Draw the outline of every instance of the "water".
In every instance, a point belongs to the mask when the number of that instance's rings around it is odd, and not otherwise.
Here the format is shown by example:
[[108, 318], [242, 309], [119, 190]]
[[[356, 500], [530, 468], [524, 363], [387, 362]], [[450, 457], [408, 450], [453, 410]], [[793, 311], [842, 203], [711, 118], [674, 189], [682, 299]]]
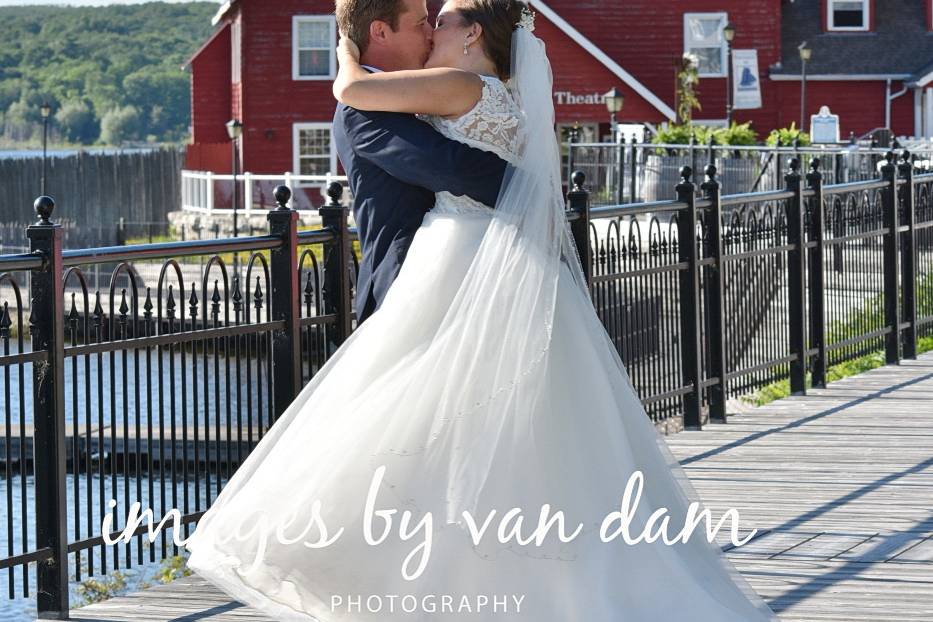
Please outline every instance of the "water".
[[[153, 147], [127, 148], [103, 147], [99, 148], [69, 149], [49, 149], [46, 154], [50, 157], [64, 157], [76, 155], [80, 152], [95, 155], [108, 155], [124, 153], [140, 153], [152, 151], [158, 149]], [[24, 159], [42, 157], [43, 153], [41, 149], [22, 149], [20, 150], [0, 150], [0, 159]]]
[[[161, 533], [166, 533], [167, 555], [173, 555], [172, 540], [173, 530], [167, 525], [154, 542], [156, 562], [149, 562], [149, 538], [143, 534], [143, 564], [138, 566], [138, 547], [135, 537], [129, 545], [132, 568], [127, 568], [127, 544], [123, 543], [105, 547], [109, 570], [114, 567], [114, 551], [118, 548], [120, 572], [126, 575], [126, 586], [119, 594], [128, 594], [161, 582], [155, 576], [161, 567]], [[35, 549], [34, 505], [35, 501], [35, 489], [32, 477], [27, 477], [25, 490], [21, 485], [18, 477], [14, 476], [11, 486], [0, 478], [0, 525], [8, 521], [6, 499], [11, 498], [14, 511], [12, 518], [13, 530], [12, 547], [5, 530], [0, 540], [3, 555], [23, 552], [22, 522], [19, 507], [25, 493], [28, 510], [26, 550]], [[15, 593], [14, 599], [8, 598], [9, 569], [1, 571], [3, 595], [0, 599], [0, 620], [7, 622], [23, 622], [36, 620], [36, 594], [35, 563], [29, 565], [28, 577], [30, 598], [24, 598], [22, 568], [13, 569]], [[66, 482], [68, 515], [68, 531], [70, 542], [88, 537], [87, 516], [88, 483], [86, 474], [77, 476], [69, 475]], [[172, 484], [167, 480], [165, 504], [161, 503], [161, 485], [158, 480], [151, 482], [143, 478], [139, 482], [143, 493], [140, 499], [143, 511], [151, 506], [157, 518], [172, 508]], [[101, 580], [101, 547], [97, 546], [92, 551], [81, 551], [82, 581], [90, 578]], [[75, 579], [76, 553], [69, 555], [68, 571], [70, 578], [70, 602], [73, 607], [84, 604], [84, 598], [78, 591], [79, 583]], [[111, 479], [105, 475], [105, 495], [119, 500], [113, 514], [120, 516], [127, 510], [122, 501], [123, 476], [118, 476], [116, 494], [111, 493]], [[93, 535], [100, 534], [101, 516], [97, 495], [100, 478], [92, 474], [90, 485], [95, 493], [92, 514]], [[74, 516], [75, 488], [76, 483], [81, 506], [80, 536], [76, 536]], [[207, 507], [205, 484], [203, 480], [200, 485], [201, 497], [200, 509]], [[130, 501], [135, 501], [137, 478], [128, 478], [132, 495]], [[177, 506], [182, 511], [184, 484], [176, 486], [179, 501]], [[95, 575], [91, 577], [87, 573], [89, 554], [93, 556]], [[194, 508], [194, 482], [187, 485], [190, 498], [189, 507]], [[150, 485], [153, 486], [154, 504], [149, 504]], [[180, 547], [177, 554], [187, 558], [187, 552]], [[216, 497], [215, 490], [216, 482], [212, 481], [212, 499]], [[183, 528], [178, 538], [186, 538]], [[189, 536], [193, 529], [193, 524], [189, 529]]]
[[[161, 356], [162, 364], [161, 377], [158, 366], [160, 355], [153, 348], [147, 362], [146, 351], [122, 353], [97, 355], [65, 358], [65, 417], [67, 433], [71, 433], [76, 414], [78, 424], [85, 424], [89, 413], [92, 427], [101, 419], [106, 427], [114, 416], [119, 436], [125, 419], [132, 428], [138, 419], [144, 428], [151, 411], [155, 426], [162, 415], [167, 429], [172, 420], [179, 426], [186, 420], [189, 425], [211, 423], [212, 428], [219, 412], [221, 427], [227, 422], [226, 410], [229, 402], [233, 427], [242, 420], [245, 438], [247, 422], [251, 422], [255, 434], [260, 421], [269, 422], [269, 385], [265, 359], [241, 356], [238, 383], [235, 358], [230, 356], [229, 371], [222, 353], [216, 366], [211, 352], [205, 357], [199, 350], [194, 370], [190, 351], [183, 357], [181, 353], [168, 354], [167, 346]], [[31, 365], [26, 365], [20, 370], [19, 366], [0, 367], [0, 423], [9, 416], [13, 424], [19, 424], [21, 415], [26, 424], [33, 421], [32, 395], [33, 373]], [[251, 390], [247, 391], [247, 369], [251, 375]], [[194, 371], [197, 375], [197, 402], [195, 398]], [[11, 353], [15, 353], [15, 342], [11, 342]], [[241, 352], [245, 352], [245, 344], [241, 341]], [[24, 381], [20, 388], [20, 373]], [[260, 370], [262, 382], [257, 381]]]
[[[148, 366], [145, 351], [139, 351], [139, 384], [136, 383], [136, 360], [133, 353], [109, 355], [67, 358], [65, 363], [66, 433], [71, 434], [76, 415], [79, 423], [86, 423], [86, 400], [90, 400], [90, 424], [96, 426], [100, 416], [107, 427], [115, 417], [117, 435], [121, 436], [124, 421], [134, 430], [138, 420], [144, 437], [151, 408], [154, 430], [158, 428], [161, 413], [167, 436], [173, 419], [180, 439], [182, 421], [186, 419], [190, 428], [196, 420], [199, 426], [210, 425], [212, 439], [218, 415], [222, 428], [226, 423], [226, 408], [229, 400], [233, 427], [237, 425], [236, 386], [241, 387], [239, 420], [243, 422], [243, 439], [247, 436], [247, 420], [252, 420], [253, 440], [258, 440], [259, 421], [268, 422], [268, 384], [263, 367], [262, 402], [257, 389], [257, 359], [242, 357], [240, 379], [237, 384], [235, 359], [231, 356], [229, 377], [224, 359], [220, 357], [216, 373], [212, 353], [207, 356], [208, 365], [205, 373], [203, 353], [196, 358], [198, 399], [194, 401], [191, 352], [183, 358], [181, 353], [170, 354], [167, 350], [161, 356], [163, 367], [160, 379], [158, 367], [159, 355], [153, 348]], [[27, 477], [24, 486], [15, 474], [10, 484], [0, 477], [0, 526], [13, 523], [12, 544], [5, 529], [0, 538], [3, 556], [24, 552], [20, 506], [24, 493], [27, 507], [26, 551], [35, 547], [34, 518], [35, 490], [33, 477]], [[69, 539], [73, 541], [88, 536], [88, 524], [92, 525], [94, 534], [101, 533], [100, 474], [92, 473], [90, 479], [92, 494], [88, 494], [88, 474], [67, 475], [67, 507]], [[32, 367], [26, 364], [22, 371], [24, 383], [20, 392], [20, 366], [0, 367], [0, 424], [32, 421]], [[126, 573], [126, 594], [159, 582], [154, 577], [161, 565], [161, 536], [156, 542], [156, 562], [149, 562], [148, 539], [143, 538], [144, 564], [137, 566], [137, 545], [134, 539], [131, 546], [133, 568], [126, 571], [126, 544], [118, 544], [121, 571]], [[30, 598], [23, 597], [21, 569], [14, 570], [15, 599], [9, 599], [6, 592], [0, 600], [0, 620], [18, 622], [35, 619], [35, 580], [33, 563], [29, 573]], [[157, 519], [173, 507], [184, 509], [184, 483], [176, 485], [177, 505], [172, 501], [172, 483], [167, 479], [165, 504], [161, 503], [161, 482], [140, 478], [142, 511], [151, 506]], [[120, 517], [126, 513], [123, 497], [124, 486], [128, 483], [131, 503], [137, 499], [137, 478], [117, 473], [115, 491], [111, 474], [104, 474], [104, 501], [114, 498], [119, 501], [114, 513]], [[75, 553], [69, 559], [72, 605], [83, 603], [75, 578]], [[93, 549], [95, 578], [100, 579], [101, 558], [100, 547]], [[206, 481], [202, 478], [200, 484], [200, 509], [208, 508]], [[75, 533], [75, 486], [79, 498], [80, 536]], [[190, 510], [194, 511], [195, 487], [193, 481], [187, 484]], [[246, 370], [248, 363], [252, 370], [252, 391], [246, 392]], [[217, 496], [217, 475], [211, 477], [211, 500]], [[0, 571], [4, 591], [8, 590], [9, 571]], [[107, 546], [108, 568], [114, 564], [113, 546]], [[82, 565], [87, 568], [89, 552], [84, 551], [81, 558]], [[183, 402], [181, 389], [183, 378], [188, 388]], [[90, 522], [87, 517], [89, 496], [92, 500]], [[171, 555], [171, 529], [166, 530]], [[155, 503], [148, 503], [151, 485]], [[174, 394], [176, 407], [172, 412], [170, 399]], [[208, 380], [206, 394], [203, 386], [205, 376]], [[14, 352], [15, 340], [10, 345]]]

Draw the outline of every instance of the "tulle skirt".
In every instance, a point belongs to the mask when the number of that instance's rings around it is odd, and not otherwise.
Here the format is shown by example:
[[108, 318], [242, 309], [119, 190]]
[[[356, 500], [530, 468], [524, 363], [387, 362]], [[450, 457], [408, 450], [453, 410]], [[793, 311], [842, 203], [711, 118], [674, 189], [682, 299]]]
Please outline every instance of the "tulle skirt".
[[[640, 497], [629, 517], [631, 537], [638, 538], [654, 513], [656, 535], [666, 515], [671, 539], [679, 534], [696, 493], [646, 414], [591, 303], [562, 263], [550, 351], [546, 364], [547, 389], [523, 418], [503, 421], [495, 438], [469, 438], [460, 433], [456, 419], [439, 428], [431, 405], [442, 391], [456, 390], [459, 379], [450, 378], [442, 385], [412, 371], [452, 300], [489, 223], [489, 213], [447, 214], [429, 211], [383, 304], [339, 349], [267, 433], [229, 481], [188, 540], [188, 566], [234, 598], [282, 621], [325, 622], [373, 620], [532, 620], [536, 622], [647, 622], [668, 621], [751, 622], [777, 619], [707, 536], [703, 522], [686, 542], [625, 542], [621, 537], [609, 538], [621, 524], [616, 520], [601, 537], [603, 520], [620, 509], [628, 480], [637, 470], [644, 477]], [[474, 523], [446, 511], [461, 478], [483, 478]], [[493, 448], [489, 464], [454, 472], [448, 455], [470, 450], [474, 443]], [[547, 519], [563, 512], [563, 529], [558, 521], [535, 543], [513, 537], [530, 538], [541, 525], [542, 505]], [[486, 524], [488, 530], [474, 540], [473, 532]]]

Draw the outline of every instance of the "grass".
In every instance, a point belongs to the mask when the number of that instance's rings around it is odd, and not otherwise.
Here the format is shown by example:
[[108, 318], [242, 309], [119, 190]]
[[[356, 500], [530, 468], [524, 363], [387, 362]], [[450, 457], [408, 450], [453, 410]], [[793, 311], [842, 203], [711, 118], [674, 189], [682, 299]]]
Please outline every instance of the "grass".
[[[848, 361], [831, 366], [827, 368], [827, 384], [844, 378], [853, 376], [886, 365], [884, 351], [876, 351], [867, 355]], [[742, 401], [755, 406], [760, 406], [791, 396], [790, 379], [785, 379], [765, 386], [752, 394], [739, 397]], [[933, 351], [933, 337], [918, 338], [918, 354]], [[812, 388], [812, 373], [806, 372], [805, 385], [807, 389]]]
[[[119, 570], [114, 570], [106, 575], [95, 577], [88, 577], [79, 582], [76, 589], [81, 601], [72, 604], [70, 608], [77, 608], [105, 601], [125, 594], [129, 585], [130, 573]], [[192, 572], [185, 564], [186, 558], [180, 555], [168, 557], [162, 560], [160, 568], [156, 571], [153, 578], [162, 584], [167, 584], [181, 577], [191, 576]], [[140, 581], [133, 589], [141, 590], [151, 587], [151, 583], [147, 581]], [[82, 565], [86, 575], [88, 566]], [[71, 579], [76, 579], [72, 574]]]
[[[836, 322], [827, 329], [827, 343], [836, 343], [852, 336], [866, 334], [884, 325], [883, 294], [878, 294], [868, 300], [844, 322]], [[880, 350], [827, 368], [827, 383], [862, 373], [885, 365], [885, 354]], [[739, 397], [742, 401], [756, 406], [760, 406], [791, 396], [789, 378], [763, 386], [754, 393]], [[933, 301], [933, 275], [928, 275], [919, 284], [917, 290], [918, 316], [924, 316], [930, 313], [927, 301]], [[933, 350], [933, 337], [918, 338], [917, 349], [918, 355]], [[812, 385], [811, 373], [807, 372], [805, 379], [805, 387], [809, 389]]]

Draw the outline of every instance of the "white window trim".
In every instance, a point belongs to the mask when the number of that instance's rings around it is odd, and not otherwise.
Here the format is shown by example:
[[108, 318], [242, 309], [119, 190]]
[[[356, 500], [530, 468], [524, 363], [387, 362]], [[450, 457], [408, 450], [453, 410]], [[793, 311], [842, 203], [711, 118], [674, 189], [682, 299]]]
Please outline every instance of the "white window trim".
[[871, 17], [870, 13], [871, 7], [871, 0], [861, 0], [863, 7], [863, 27], [836, 27], [833, 22], [834, 16], [834, 4], [838, 1], [847, 1], [845, 0], [827, 0], [827, 30], [837, 32], [861, 32], [868, 31], [871, 23]]
[[[313, 80], [333, 80], [336, 76], [337, 64], [336, 57], [337, 33], [336, 18], [332, 15], [294, 15], [293, 19], [292, 38], [292, 79], [296, 81]], [[328, 75], [312, 76], [302, 76], [298, 73], [300, 69], [299, 54], [299, 25], [303, 22], [325, 22], [329, 24], [330, 38], [330, 71]]]
[[327, 129], [330, 134], [330, 165], [329, 174], [333, 175], [337, 175], [337, 154], [334, 143], [333, 128], [333, 124], [329, 122], [304, 122], [293, 124], [293, 173], [300, 176], [301, 166], [300, 143], [300, 131], [310, 129]]
[[[688, 44], [690, 39], [689, 22], [692, 17], [722, 17], [723, 29], [728, 23], [728, 12], [690, 12], [684, 13], [683, 34], [683, 53], [690, 52], [690, 47]], [[728, 56], [727, 49], [728, 45], [723, 38], [723, 44], [720, 46], [722, 71], [717, 73], [699, 73], [698, 77], [706, 77], [723, 78], [727, 77], [728, 67], [727, 69]]]

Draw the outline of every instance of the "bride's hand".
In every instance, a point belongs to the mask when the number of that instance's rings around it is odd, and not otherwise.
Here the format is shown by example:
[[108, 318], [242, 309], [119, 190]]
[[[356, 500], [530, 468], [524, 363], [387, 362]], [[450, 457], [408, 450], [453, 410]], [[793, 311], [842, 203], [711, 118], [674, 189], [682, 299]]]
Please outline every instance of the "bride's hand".
[[354, 41], [345, 35], [341, 35], [337, 50], [338, 57], [341, 62], [348, 62], [359, 63], [361, 54], [359, 48]]

